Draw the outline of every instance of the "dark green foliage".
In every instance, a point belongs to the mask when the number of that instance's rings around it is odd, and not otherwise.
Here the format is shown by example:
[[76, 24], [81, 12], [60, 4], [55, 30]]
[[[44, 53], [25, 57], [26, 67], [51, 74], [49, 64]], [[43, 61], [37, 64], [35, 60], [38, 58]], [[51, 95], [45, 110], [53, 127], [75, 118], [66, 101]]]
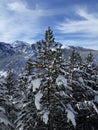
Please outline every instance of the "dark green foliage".
[[[48, 120], [49, 121], [45, 122], [46, 126], [46, 129], [51, 130], [61, 128], [62, 125], [63, 127], [64, 122], [67, 123], [67, 120], [63, 120], [66, 116], [66, 105], [70, 100], [69, 96], [66, 97], [67, 93], [66, 89], [69, 89], [65, 87], [64, 84], [63, 84], [59, 86], [56, 82], [56, 80], [59, 76], [60, 74], [64, 79], [64, 61], [62, 57], [62, 54], [60, 46], [58, 47], [56, 47], [56, 43], [54, 40], [53, 33], [49, 27], [47, 31], [46, 29], [45, 35], [45, 39], [40, 43], [38, 43], [38, 60], [36, 61], [28, 61], [29, 66], [31, 65], [34, 70], [36, 70], [35, 73], [36, 73], [34, 77], [35, 78], [41, 78], [41, 82], [42, 81], [40, 86], [36, 92], [41, 92], [43, 96], [42, 97], [40, 103], [41, 103], [41, 107], [39, 111], [39, 115], [40, 119], [43, 119], [44, 113], [49, 113], [48, 116]], [[61, 118], [61, 122], [58, 121], [60, 120], [54, 120], [57, 118], [58, 114], [60, 114], [63, 118]], [[60, 113], [58, 113], [58, 109], [59, 111]], [[61, 89], [62, 88], [64, 89]], [[65, 127], [66, 129], [66, 126]]]
[[[92, 120], [93, 122], [95, 115], [97, 118], [98, 114], [95, 108], [96, 104], [97, 103], [93, 102], [96, 94], [95, 90], [96, 86], [96, 71], [94, 65], [92, 63], [93, 59], [93, 55], [90, 53], [87, 58], [88, 60], [85, 62], [83, 59], [81, 63], [82, 64], [78, 64], [79, 63], [80, 60], [79, 61], [77, 57], [76, 60], [73, 60], [74, 55], [70, 58], [72, 59], [71, 62], [72, 63], [74, 64], [69, 72], [70, 72], [68, 77], [72, 79], [67, 81], [69, 81], [69, 83], [73, 89], [73, 104], [75, 111], [79, 112], [78, 113], [78, 116], [76, 116], [77, 126], [76, 128], [80, 130], [82, 129], [85, 130], [91, 129], [92, 130], [96, 130], [96, 127], [93, 125]], [[97, 120], [96, 118], [95, 122]], [[72, 54], [74, 54], [73, 52]], [[78, 58], [80, 59], [82, 58]], [[77, 67], [77, 63], [78, 65]]]
[[[1, 103], [1, 107], [4, 109], [3, 114], [4, 115], [1, 114], [1, 116], [3, 119], [4, 117], [4, 122], [2, 123], [5, 123], [5, 127], [4, 125], [5, 130], [9, 129], [13, 130], [14, 129], [14, 125], [13, 124], [16, 117], [15, 112], [15, 108], [13, 102], [14, 95], [15, 89], [15, 75], [12, 69], [10, 67], [7, 72], [7, 75], [3, 81], [1, 78], [1, 83], [0, 88], [0, 90], [1, 88], [0, 93], [2, 97]], [[2, 116], [3, 116], [4, 116], [3, 118]], [[7, 121], [7, 125], [6, 123]]]
[[70, 61], [72, 68], [77, 68], [81, 65], [82, 61], [82, 59], [78, 51], [74, 50], [73, 49], [71, 56], [70, 57]]
[[16, 90], [15, 85], [15, 80], [16, 82], [15, 78], [15, 74], [11, 67], [9, 67], [7, 71], [7, 75], [5, 79], [5, 86], [7, 87], [8, 93], [11, 97], [13, 95], [15, 90]]
[[22, 102], [23, 106], [22, 104], [20, 110], [17, 120], [15, 122], [16, 126], [16, 130], [22, 129], [29, 130], [35, 130], [37, 128], [38, 124], [39, 120], [38, 122], [37, 115], [37, 111], [35, 107], [34, 98], [34, 96], [32, 90], [28, 91], [27, 88], [25, 91], [27, 92], [26, 96], [25, 94]]
[[93, 62], [93, 60], [94, 58], [92, 53], [90, 52], [87, 57], [86, 60], [86, 61], [88, 64]]

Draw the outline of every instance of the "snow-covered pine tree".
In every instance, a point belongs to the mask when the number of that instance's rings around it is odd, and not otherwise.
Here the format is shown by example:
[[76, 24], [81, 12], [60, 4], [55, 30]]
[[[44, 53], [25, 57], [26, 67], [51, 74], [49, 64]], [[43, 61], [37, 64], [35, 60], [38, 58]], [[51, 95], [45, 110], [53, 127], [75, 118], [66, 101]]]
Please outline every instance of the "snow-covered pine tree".
[[86, 58], [86, 61], [88, 65], [92, 64], [94, 59], [94, 57], [91, 51]]
[[[73, 56], [70, 57], [74, 57], [69, 59], [76, 59], [74, 60], [70, 60], [72, 65], [69, 70], [70, 70], [69, 73], [69, 78], [71, 78], [67, 81], [69, 81], [69, 85], [73, 88], [73, 96], [74, 100], [73, 105], [78, 114], [77, 123], [77, 129], [81, 129], [85, 130], [92, 129], [90, 130], [94, 129], [94, 130], [96, 129], [91, 122], [94, 118], [96, 115], [97, 117], [97, 109], [93, 101], [94, 99], [95, 94], [93, 88], [88, 84], [90, 80], [93, 84], [94, 82], [91, 77], [92, 77], [91, 75], [92, 71], [90, 71], [90, 72], [85, 69], [89, 67], [91, 68], [92, 60], [89, 58], [88, 57], [89, 61], [90, 62], [86, 62], [86, 64], [83, 62], [82, 58], [77, 58], [81, 56], [78, 55], [80, 54]], [[79, 59], [80, 60], [82, 61], [80, 65], [80, 63]], [[87, 63], [88, 67], [86, 66]], [[81, 124], [79, 124], [80, 122]], [[81, 127], [79, 126], [81, 125]]]
[[6, 105], [5, 104], [6, 100], [5, 95], [7, 94], [5, 94], [7, 90], [6, 89], [3, 85], [2, 81], [3, 83], [2, 79], [3, 80], [0, 76], [0, 129], [5, 130], [7, 130], [8, 127], [8, 129], [11, 128], [11, 124], [8, 118], [8, 116], [6, 112]]
[[71, 65], [70, 63], [72, 70], [74, 68], [78, 68], [81, 64], [82, 63], [82, 59], [79, 52], [77, 50], [73, 50], [70, 57], [70, 61]]
[[96, 66], [94, 62], [94, 57], [92, 53], [90, 52], [86, 58], [85, 61], [87, 62], [84, 62], [84, 66], [85, 76], [84, 75], [85, 84], [89, 87], [94, 90], [97, 90], [97, 86], [96, 88], [97, 84], [97, 73]]
[[75, 71], [77, 71], [82, 70], [80, 68], [82, 64], [82, 59], [79, 52], [77, 50], [73, 50], [70, 56], [69, 57], [69, 58], [66, 63], [67, 63], [65, 68], [66, 68], [67, 75], [68, 81], [69, 82], [71, 83], [72, 79], [73, 81]]
[[[42, 123], [40, 126], [39, 116], [38, 118], [37, 114], [37, 110], [35, 104], [33, 88], [32, 80], [33, 76], [32, 77], [31, 73], [29, 69], [29, 67], [26, 67], [26, 71], [25, 69], [23, 73], [22, 71], [19, 75], [18, 85], [19, 91], [19, 95], [15, 104], [15, 105], [18, 109], [18, 116], [15, 122], [15, 130], [39, 130], [43, 129]], [[30, 73], [28, 73], [29, 71]]]
[[[57, 43], [54, 40], [53, 33], [49, 26], [48, 30], [46, 30], [45, 35], [45, 39], [41, 41], [43, 42], [38, 42], [37, 45], [38, 49], [37, 50], [37, 60], [28, 61], [27, 63], [32, 67], [33, 73], [33, 81], [32, 79], [33, 87], [33, 91], [35, 91], [35, 104], [38, 111], [38, 115], [45, 125], [45, 130], [57, 130], [61, 129], [64, 130], [70, 128], [68, 129], [73, 129], [73, 126], [69, 125], [67, 121], [67, 117], [75, 125], [76, 125], [74, 117], [74, 113], [75, 113], [70, 103], [71, 99], [70, 97], [72, 89], [70, 88], [72, 87], [67, 86], [67, 81], [65, 77], [65, 73], [62, 55], [61, 49], [60, 45], [59, 47], [57, 47]], [[70, 113], [73, 115], [73, 117], [71, 120], [69, 112]], [[37, 83], [36, 85], [36, 82], [39, 82]], [[40, 84], [38, 85], [37, 85], [38, 83]]]
[[15, 113], [14, 109], [15, 111], [14, 107], [13, 100], [12, 96], [13, 98], [12, 92], [15, 84], [13, 83], [15, 83], [15, 79], [12, 77], [14, 77], [14, 73], [13, 73], [11, 68], [9, 68], [7, 72], [7, 74], [5, 78], [3, 77], [2, 81], [1, 79], [0, 90], [0, 99], [1, 105], [0, 107], [2, 108], [0, 112], [1, 113], [0, 115], [1, 115], [0, 119], [1, 123], [0, 128], [3, 130], [13, 130], [14, 128], [13, 122], [14, 122], [15, 115], [14, 111]]
[[5, 83], [4, 83], [7, 88], [8, 92], [8, 94], [10, 97], [10, 98], [14, 97], [15, 92], [17, 89], [15, 85], [16, 81], [16, 76], [14, 71], [9, 65], [7, 72], [7, 74], [5, 79]]
[[[85, 73], [86, 75], [84, 79], [85, 83], [85, 85], [93, 91], [93, 98], [92, 99], [95, 106], [96, 104], [97, 109], [96, 107], [96, 111], [98, 108], [98, 101], [97, 96], [98, 98], [98, 91], [97, 93], [98, 89], [98, 77], [97, 73], [98, 75], [98, 70], [96, 68], [96, 63], [94, 61], [94, 56], [91, 51], [86, 58], [85, 69]], [[98, 111], [97, 114], [92, 117], [92, 122], [90, 123], [94, 125], [92, 126], [95, 126], [97, 130], [98, 128], [98, 126], [96, 122], [98, 122]], [[89, 94], [90, 96], [90, 93]]]
[[[14, 71], [11, 67], [12, 66], [9, 66], [7, 72], [7, 76], [6, 74], [4, 85], [7, 89], [6, 97], [7, 99], [6, 105], [7, 104], [6, 108], [8, 115], [8, 116], [10, 120], [13, 125], [14, 126], [14, 122], [17, 117], [16, 110], [17, 112], [17, 110], [14, 103], [16, 100], [18, 94], [18, 90], [17, 85], [16, 75]], [[14, 127], [12, 128], [15, 129]]]

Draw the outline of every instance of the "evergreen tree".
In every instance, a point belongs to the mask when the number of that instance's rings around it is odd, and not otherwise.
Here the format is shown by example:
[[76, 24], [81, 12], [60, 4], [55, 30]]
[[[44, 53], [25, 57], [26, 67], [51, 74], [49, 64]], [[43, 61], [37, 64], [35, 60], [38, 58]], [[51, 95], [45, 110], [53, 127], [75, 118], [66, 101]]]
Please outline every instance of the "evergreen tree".
[[14, 87], [16, 87], [15, 84], [16, 81], [15, 76], [14, 70], [9, 66], [7, 71], [7, 75], [5, 79], [5, 83], [4, 83], [7, 88], [8, 92], [8, 94], [10, 97], [11, 99], [14, 95], [16, 89], [18, 89]]
[[23, 91], [26, 91], [26, 93], [23, 93], [27, 95], [23, 95], [22, 100], [21, 98], [22, 102], [21, 100], [20, 105], [22, 107], [19, 107], [19, 111], [20, 109], [17, 120], [15, 122], [16, 128], [14, 129], [19, 130], [19, 129], [24, 130], [36, 130], [38, 126], [38, 122], [39, 122], [37, 118], [37, 114], [35, 105], [34, 100], [34, 96], [31, 88], [29, 91], [27, 88]]
[[[72, 95], [73, 99], [73, 105], [76, 112], [77, 110], [78, 115], [76, 119], [77, 123], [77, 127], [76, 128], [81, 130], [81, 129], [85, 130], [92, 129], [96, 130], [96, 126], [95, 128], [93, 124], [92, 125], [92, 120], [93, 122], [95, 115], [97, 118], [97, 111], [96, 111], [97, 109], [95, 103], [93, 101], [96, 94], [95, 93], [94, 88], [93, 90], [93, 85], [95, 86], [94, 76], [92, 72], [95, 72], [93, 71], [92, 71], [92, 67], [90, 66], [94, 65], [92, 63], [92, 59], [91, 61], [92, 57], [90, 53], [91, 60], [90, 58], [86, 58], [89, 59], [89, 60], [90, 61], [85, 63], [86, 59], [84, 62], [82, 59], [83, 58], [78, 58], [78, 56], [73, 56], [76, 54], [72, 53], [74, 55], [71, 55], [71, 60], [70, 60], [72, 65], [70, 65], [68, 70], [70, 70], [69, 73], [68, 78], [69, 78], [68, 82], [69, 86], [71, 86], [73, 89]], [[80, 65], [80, 60], [78, 59], [81, 59], [81, 63]], [[88, 69], [91, 69], [89, 72]], [[76, 60], [73, 60], [74, 59]]]
[[87, 57], [86, 60], [87, 63], [90, 64], [93, 62], [94, 58], [93, 54], [90, 52]]
[[82, 59], [79, 52], [77, 50], [73, 50], [71, 55], [70, 58], [70, 63], [72, 68], [70, 69], [77, 68], [81, 65], [82, 61]]
[[[19, 80], [17, 81], [19, 81], [18, 86], [19, 92], [19, 96], [18, 96], [16, 104], [15, 104], [18, 109], [18, 116], [16, 120], [15, 121], [15, 127], [16, 125], [15, 129], [17, 130], [21, 129], [22, 130], [26, 129], [24, 130], [35, 130], [40, 129], [40, 123], [39, 119], [37, 115], [37, 108], [36, 110], [34, 99], [35, 99], [32, 85], [32, 74], [31, 76], [29, 72], [28, 74], [29, 70], [29, 67], [26, 67], [26, 70], [24, 70], [25, 72], [20, 74], [19, 76]], [[42, 126], [41, 128], [43, 129]]]
[[86, 63], [84, 63], [85, 66], [85, 70], [84, 68], [86, 76], [84, 77], [86, 85], [88, 85], [91, 89], [96, 90], [97, 88], [96, 87], [97, 83], [96, 85], [97, 81], [97, 75], [96, 77], [97, 73], [96, 66], [94, 63], [94, 57], [92, 53], [90, 52], [86, 58]]
[[[53, 33], [49, 27], [47, 31], [46, 29], [45, 35], [45, 39], [40, 43], [41, 42], [36, 43], [38, 44], [38, 48], [37, 51], [38, 51], [37, 55], [38, 59], [35, 61], [28, 61], [29, 66], [32, 66], [33, 73], [34, 77], [32, 77], [36, 80], [38, 80], [39, 79], [41, 83], [40, 84], [38, 88], [37, 89], [33, 84], [33, 89], [36, 88], [35, 100], [35, 102], [38, 100], [36, 107], [38, 111], [38, 114], [40, 118], [45, 123], [46, 129], [47, 130], [58, 130], [59, 128], [63, 130], [63, 129], [67, 129], [68, 124], [67, 119], [67, 111], [66, 111], [68, 103], [70, 102], [71, 98], [70, 99], [71, 88], [67, 86], [67, 81], [65, 77], [65, 73], [63, 61], [62, 54], [60, 46], [57, 49], [56, 45], [57, 45], [55, 41], [54, 40]], [[61, 116], [61, 122], [59, 119], [58, 121], [58, 116]], [[38, 94], [40, 98], [41, 99], [37, 99]], [[67, 124], [66, 126], [62, 126], [65, 124]], [[66, 120], [63, 119], [66, 118]]]
[[[6, 98], [7, 96], [8, 103], [6, 108], [8, 115], [8, 116], [10, 120], [14, 127], [14, 123], [14, 122], [17, 117], [17, 113], [16, 115], [17, 111], [17, 107], [16, 109], [14, 102], [16, 102], [16, 100], [18, 93], [17, 85], [16, 76], [14, 70], [9, 66], [9, 67], [7, 71], [7, 75], [5, 79], [4, 85], [5, 85], [7, 89]], [[14, 129], [16, 128], [12, 128]]]
[[13, 82], [11, 78], [13, 77], [11, 77], [12, 75], [11, 76], [8, 70], [7, 72], [7, 76], [5, 78], [3, 77], [4, 79], [1, 78], [0, 89], [0, 103], [1, 101], [0, 109], [1, 107], [0, 114], [1, 112], [0, 117], [0, 128], [3, 130], [3, 129], [6, 130], [13, 130], [14, 128], [13, 121], [14, 123], [14, 113], [15, 115], [14, 110], [14, 106], [12, 100], [11, 89], [13, 89], [9, 87], [13, 87], [11, 83]]

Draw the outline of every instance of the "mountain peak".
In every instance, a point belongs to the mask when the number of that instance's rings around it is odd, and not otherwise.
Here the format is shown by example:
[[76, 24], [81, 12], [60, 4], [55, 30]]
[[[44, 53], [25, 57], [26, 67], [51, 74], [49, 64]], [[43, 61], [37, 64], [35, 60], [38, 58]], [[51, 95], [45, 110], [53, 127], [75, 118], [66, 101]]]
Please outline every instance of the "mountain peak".
[[16, 40], [18, 41], [16, 41], [11, 44], [14, 48], [18, 47], [22, 46], [20, 47], [27, 46], [29, 45], [29, 43], [22, 41]]

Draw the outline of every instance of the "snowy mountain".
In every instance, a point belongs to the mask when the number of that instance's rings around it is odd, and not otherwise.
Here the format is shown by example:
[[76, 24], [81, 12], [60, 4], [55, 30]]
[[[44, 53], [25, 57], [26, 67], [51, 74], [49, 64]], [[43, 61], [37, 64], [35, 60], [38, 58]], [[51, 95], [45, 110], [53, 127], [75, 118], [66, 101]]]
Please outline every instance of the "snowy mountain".
[[14, 48], [21, 47], [28, 46], [28, 43], [21, 41], [17, 41], [19, 40], [16, 41], [11, 44]]
[[10, 65], [14, 68], [15, 68], [16, 71], [20, 69], [19, 68], [21, 69], [23, 66], [23, 68], [25, 67], [25, 63], [29, 58], [30, 57], [33, 55], [33, 50], [30, 44], [29, 44], [25, 42], [20, 41], [16, 41], [11, 44], [4, 43], [0, 43], [0, 61], [1, 59], [0, 66], [1, 70], [6, 70], [6, 68]]
[[30, 44], [22, 41], [18, 41], [18, 40], [14, 42], [10, 45], [13, 47], [13, 48], [16, 54], [17, 53], [21, 53], [19, 54], [24, 53], [30, 53], [32, 50], [32, 48]]
[[15, 52], [13, 48], [10, 44], [2, 42], [0, 42], [0, 58], [5, 58], [6, 56], [10, 56], [14, 54]]
[[[11, 65], [14, 69], [15, 68], [16, 71], [20, 71], [18, 70], [21, 69], [25, 67], [25, 64], [27, 60], [31, 57], [36, 58], [37, 44], [41, 44], [41, 41], [38, 42], [34, 44], [30, 44], [22, 41], [16, 41], [10, 44], [2, 42], [0, 42], [0, 61], [1, 59], [0, 66], [0, 70], [7, 70], [5, 69], [9, 66], [7, 65]], [[96, 61], [98, 61], [98, 51], [93, 50], [89, 49], [87, 49], [80, 47], [69, 46], [63, 45], [60, 43], [55, 43], [55, 46], [53, 46], [53, 49], [57, 48], [61, 46], [62, 51], [64, 56], [67, 57], [71, 54], [72, 50], [74, 49], [80, 52], [81, 55], [85, 57], [90, 51], [93, 53], [96, 58]]]

